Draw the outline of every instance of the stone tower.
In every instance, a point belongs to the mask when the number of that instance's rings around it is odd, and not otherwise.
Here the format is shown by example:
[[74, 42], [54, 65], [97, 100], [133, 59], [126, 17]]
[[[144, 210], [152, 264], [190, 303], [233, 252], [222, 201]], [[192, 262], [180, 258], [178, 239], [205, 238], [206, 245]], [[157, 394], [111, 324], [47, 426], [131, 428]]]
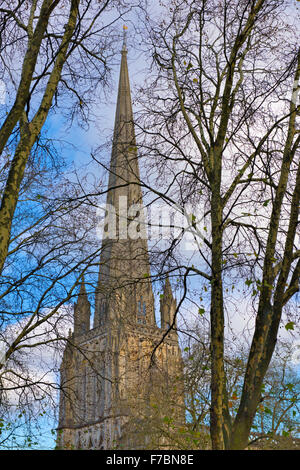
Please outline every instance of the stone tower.
[[[172, 448], [168, 428], [172, 423], [172, 429], [184, 422], [184, 405], [182, 377], [182, 362], [174, 317], [176, 305], [168, 278], [163, 293], [160, 297], [161, 329], [156, 324], [147, 243], [143, 214], [142, 195], [140, 184], [139, 167], [135, 137], [128, 70], [126, 41], [124, 35], [110, 170], [108, 188], [106, 217], [104, 227], [93, 327], [90, 328], [90, 306], [83, 278], [81, 285], [78, 300], [74, 307], [74, 331], [70, 336], [64, 352], [61, 368], [61, 382], [60, 405], [57, 447], [65, 449], [140, 449]], [[161, 341], [165, 333], [171, 327], [169, 334]]]

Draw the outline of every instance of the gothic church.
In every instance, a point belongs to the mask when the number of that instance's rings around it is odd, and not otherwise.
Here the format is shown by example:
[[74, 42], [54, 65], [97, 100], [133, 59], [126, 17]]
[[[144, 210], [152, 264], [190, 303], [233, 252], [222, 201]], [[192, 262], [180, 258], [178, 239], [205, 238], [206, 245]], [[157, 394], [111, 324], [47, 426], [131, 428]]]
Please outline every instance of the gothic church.
[[[142, 193], [139, 183], [139, 167], [135, 137], [128, 70], [126, 41], [124, 36], [121, 63], [118, 94], [106, 206], [114, 206], [118, 222], [115, 237], [104, 233], [101, 252], [98, 285], [96, 293], [94, 323], [90, 329], [91, 311], [84, 280], [81, 285], [78, 300], [74, 307], [74, 331], [70, 336], [65, 349], [61, 366], [61, 384], [59, 422], [57, 438], [57, 449], [165, 449], [172, 448], [169, 431], [184, 421], [184, 404], [182, 378], [182, 361], [174, 317], [176, 305], [169, 280], [165, 282], [164, 292], [160, 300], [161, 326], [156, 325], [147, 243], [145, 237], [131, 237], [126, 233], [127, 221], [133, 224], [142, 207]], [[122, 218], [122, 208], [125, 204], [132, 211]], [[171, 324], [173, 327], [160, 345], [161, 339]], [[142, 229], [136, 226], [137, 233]]]

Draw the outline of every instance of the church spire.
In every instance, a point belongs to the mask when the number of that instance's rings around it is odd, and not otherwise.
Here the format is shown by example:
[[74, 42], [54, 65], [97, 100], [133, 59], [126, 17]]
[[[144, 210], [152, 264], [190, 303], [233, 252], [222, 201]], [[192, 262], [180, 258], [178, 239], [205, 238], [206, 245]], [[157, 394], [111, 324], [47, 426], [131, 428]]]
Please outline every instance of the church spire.
[[[142, 202], [142, 193], [139, 185], [140, 181], [138, 160], [134, 125], [130, 85], [127, 60], [127, 27], [124, 26], [123, 46], [121, 52], [121, 60], [117, 103], [116, 110], [111, 159], [109, 181], [108, 185], [109, 189], [107, 203], [113, 204], [118, 210], [119, 200], [119, 196], [127, 196], [129, 205], [138, 202]], [[116, 188], [121, 185], [124, 187]]]
[[[147, 238], [144, 215], [137, 149], [134, 126], [130, 85], [127, 60], [127, 27], [123, 28], [123, 44], [121, 52], [121, 60], [117, 101], [108, 186], [106, 219], [104, 225], [99, 277], [99, 281], [94, 326], [103, 323], [106, 319], [115, 316], [115, 311], [131, 310], [131, 319], [141, 318], [140, 311], [142, 307], [142, 317], [145, 312], [145, 323], [155, 323], [152, 287], [149, 280], [150, 274], [150, 268], [148, 255]], [[116, 306], [112, 307], [112, 301], [106, 297], [111, 294], [115, 299], [123, 297], [122, 308]], [[110, 212], [114, 213], [112, 218]]]

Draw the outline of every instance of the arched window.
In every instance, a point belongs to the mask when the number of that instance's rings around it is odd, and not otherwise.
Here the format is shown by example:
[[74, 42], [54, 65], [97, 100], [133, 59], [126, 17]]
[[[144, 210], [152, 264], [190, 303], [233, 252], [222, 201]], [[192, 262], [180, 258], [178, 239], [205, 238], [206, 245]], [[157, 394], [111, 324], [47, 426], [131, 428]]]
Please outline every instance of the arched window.
[[61, 399], [61, 419], [63, 423], [64, 423], [66, 415], [66, 397], [62, 391], [61, 394], [62, 392]]
[[85, 419], [86, 419], [87, 413], [87, 368], [85, 367], [83, 371], [82, 382], [82, 418]]
[[137, 322], [141, 324], [146, 324], [146, 304], [143, 300], [143, 299], [142, 295], [139, 301], [138, 300], [137, 318]]
[[93, 378], [93, 412], [94, 414], [97, 404], [97, 376], [95, 372], [94, 371]]

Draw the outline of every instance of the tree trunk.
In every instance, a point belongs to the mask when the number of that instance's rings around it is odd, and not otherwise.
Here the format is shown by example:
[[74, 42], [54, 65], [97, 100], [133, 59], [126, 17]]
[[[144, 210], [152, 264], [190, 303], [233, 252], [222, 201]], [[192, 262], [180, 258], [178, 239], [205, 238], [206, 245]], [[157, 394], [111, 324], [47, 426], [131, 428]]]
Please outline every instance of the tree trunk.
[[222, 215], [220, 191], [218, 181], [221, 180], [217, 177], [212, 189], [212, 208], [211, 212], [212, 232], [212, 277], [211, 300], [211, 372], [212, 376], [211, 381], [211, 417], [210, 430], [213, 450], [224, 450], [223, 423], [223, 410], [224, 388], [224, 364], [223, 360], [224, 352], [224, 324], [222, 282]]

